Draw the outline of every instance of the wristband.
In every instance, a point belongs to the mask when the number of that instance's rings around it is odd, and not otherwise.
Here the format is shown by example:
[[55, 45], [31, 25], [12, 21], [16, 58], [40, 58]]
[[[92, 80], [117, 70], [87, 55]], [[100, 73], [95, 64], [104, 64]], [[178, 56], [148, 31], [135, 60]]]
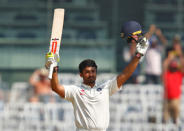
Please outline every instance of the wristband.
[[54, 73], [58, 72], [59, 68], [59, 66], [55, 66], [57, 67], [54, 67], [53, 73]]
[[142, 54], [138, 53], [137, 52], [135, 56], [139, 59], [142, 57]]

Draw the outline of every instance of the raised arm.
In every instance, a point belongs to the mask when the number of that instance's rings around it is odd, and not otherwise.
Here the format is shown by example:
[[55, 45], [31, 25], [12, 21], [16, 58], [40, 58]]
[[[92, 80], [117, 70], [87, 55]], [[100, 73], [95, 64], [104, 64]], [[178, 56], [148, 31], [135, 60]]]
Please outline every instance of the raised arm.
[[140, 58], [139, 55], [141, 54], [134, 56], [130, 63], [128, 64], [122, 72], [122, 73], [117, 76], [117, 83], [119, 89], [128, 79], [132, 74], [136, 68], [139, 63]]
[[131, 61], [125, 68], [122, 72], [122, 73], [117, 76], [117, 83], [119, 89], [128, 79], [132, 74], [136, 68], [139, 63], [140, 59], [143, 55], [145, 55], [146, 52], [149, 46], [149, 45], [148, 41], [146, 37], [144, 37], [138, 44], [137, 42], [136, 49], [136, 53], [135, 55]]
[[42, 68], [43, 69], [38, 69], [33, 72], [30, 77], [29, 80], [30, 85], [35, 86], [37, 86], [38, 83], [40, 83], [40, 79], [43, 79], [44, 77], [44, 80], [47, 76], [48, 75], [48, 71], [46, 69]]
[[48, 70], [50, 67], [52, 63], [54, 66], [54, 70], [52, 75], [52, 79], [50, 80], [51, 82], [51, 87], [53, 91], [57, 93], [57, 94], [63, 98], [65, 98], [65, 90], [63, 86], [59, 84], [58, 77], [58, 68], [57, 64], [58, 60], [58, 57], [57, 57], [53, 54], [49, 52], [49, 53], [46, 54], [46, 61], [45, 66]]
[[165, 46], [169, 43], [168, 42], [166, 38], [163, 34], [161, 30], [162, 29], [157, 28], [155, 32], [155, 33], [159, 38], [162, 44]]
[[117, 84], [119, 89], [128, 79], [132, 74], [136, 68], [139, 63], [140, 58], [145, 55], [146, 52], [149, 46], [149, 44], [148, 40], [154, 32], [156, 27], [154, 26], [156, 25], [151, 25], [150, 29], [149, 29], [148, 33], [146, 33], [143, 37], [142, 29], [141, 25], [138, 22], [134, 21], [126, 21], [122, 26], [121, 32], [120, 35], [122, 39], [126, 38], [127, 42], [133, 44], [133, 43], [136, 44], [136, 53], [133, 55], [135, 55], [132, 59], [130, 63], [125, 68], [122, 72], [122, 73], [117, 76]]
[[38, 81], [39, 80], [40, 70], [35, 70], [37, 71], [34, 71], [32, 75], [31, 75], [29, 79], [29, 83], [33, 86], [35, 86], [35, 85]]
[[148, 39], [150, 39], [153, 34], [154, 34], [156, 30], [156, 26], [153, 24], [151, 25], [150, 26], [148, 31], [145, 35], [145, 37]]
[[58, 77], [58, 72], [57, 74], [58, 67], [55, 67], [54, 69], [53, 76], [51, 80], [51, 87], [53, 91], [57, 93], [57, 94], [63, 98], [65, 98], [65, 90], [63, 86], [59, 84]]

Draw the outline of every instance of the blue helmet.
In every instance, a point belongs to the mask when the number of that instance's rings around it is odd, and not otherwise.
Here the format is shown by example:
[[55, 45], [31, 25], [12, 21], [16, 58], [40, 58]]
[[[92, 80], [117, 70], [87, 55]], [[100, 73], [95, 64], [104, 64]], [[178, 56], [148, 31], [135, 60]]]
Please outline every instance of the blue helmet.
[[138, 22], [134, 21], [127, 21], [129, 22], [125, 22], [122, 27], [121, 32], [121, 36], [123, 37], [127, 37], [133, 35], [142, 34], [142, 30], [141, 26]]

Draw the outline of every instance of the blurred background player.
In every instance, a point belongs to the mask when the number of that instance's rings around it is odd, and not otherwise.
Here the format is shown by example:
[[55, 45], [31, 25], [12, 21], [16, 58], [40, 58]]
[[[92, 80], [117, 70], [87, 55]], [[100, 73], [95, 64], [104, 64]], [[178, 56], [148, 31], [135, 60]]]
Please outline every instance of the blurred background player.
[[167, 124], [171, 117], [173, 123], [178, 124], [178, 122], [180, 114], [180, 106], [182, 91], [182, 84], [184, 72], [184, 59], [182, 49], [179, 41], [174, 39], [173, 44], [173, 48], [170, 50], [169, 50], [165, 59], [163, 62], [163, 75], [162, 73], [164, 88], [164, 96], [163, 115], [163, 122]]
[[150, 34], [152, 34], [151, 38], [149, 40], [150, 46], [145, 57], [145, 75], [146, 79], [145, 84], [160, 84], [161, 75], [162, 71], [162, 62], [166, 46], [168, 42], [167, 41], [161, 30], [157, 27], [155, 26], [157, 25], [152, 24], [149, 29]]
[[52, 92], [50, 82], [47, 77], [48, 77], [48, 71], [46, 69], [42, 68], [40, 69], [35, 70], [31, 76], [30, 77], [29, 82], [32, 87], [33, 87], [33, 95], [30, 99], [30, 101], [38, 101], [46, 103], [53, 101], [54, 101], [54, 99], [53, 95], [51, 95]]

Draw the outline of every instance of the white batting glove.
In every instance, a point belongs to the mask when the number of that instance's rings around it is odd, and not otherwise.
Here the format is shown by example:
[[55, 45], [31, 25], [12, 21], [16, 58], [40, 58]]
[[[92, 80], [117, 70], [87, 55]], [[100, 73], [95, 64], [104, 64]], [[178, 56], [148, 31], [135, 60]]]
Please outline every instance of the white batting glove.
[[137, 43], [136, 48], [136, 53], [140, 53], [143, 57], [144, 56], [149, 46], [149, 43], [147, 39], [145, 38], [147, 37], [143, 37], [140, 41], [141, 42]]
[[46, 55], [46, 60], [45, 65], [46, 69], [50, 69], [50, 67], [53, 63], [53, 67], [56, 67], [59, 61], [59, 55], [57, 54], [53, 54], [52, 52], [48, 52]]

